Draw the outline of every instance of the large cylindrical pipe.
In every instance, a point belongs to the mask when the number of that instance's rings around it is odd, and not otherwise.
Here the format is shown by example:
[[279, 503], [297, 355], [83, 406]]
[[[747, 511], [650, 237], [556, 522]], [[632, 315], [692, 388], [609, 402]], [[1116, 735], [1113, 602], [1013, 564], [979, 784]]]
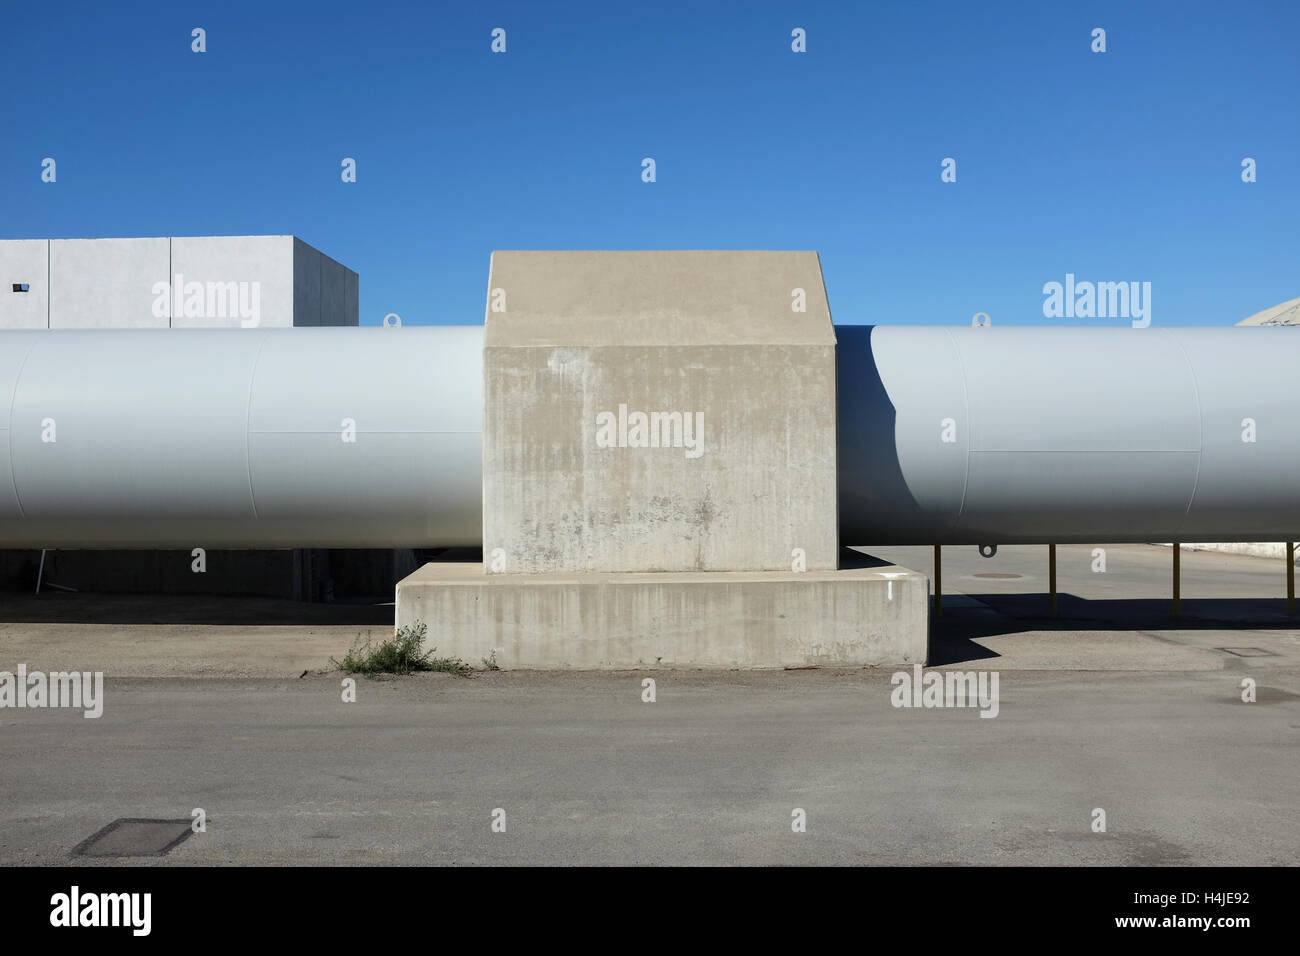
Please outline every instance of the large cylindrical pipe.
[[[388, 329], [49, 331], [0, 333], [0, 547], [385, 547], [478, 544], [481, 539], [482, 326]], [[1295, 371], [1300, 365], [1300, 333], [1286, 329], [1128, 329], [962, 328], [838, 326], [840, 542], [860, 545], [1112, 542], [1164, 540], [1284, 540], [1300, 537], [1300, 428]], [[356, 442], [347, 442], [345, 419], [355, 423]]]
[[481, 538], [482, 327], [436, 328], [308, 328], [267, 330], [47, 331], [0, 333], [0, 547], [155, 547], [159, 548], [388, 547], [478, 544]]
[[838, 465], [842, 544], [854, 545], [1286, 540], [1300, 531], [1300, 331], [1277, 328], [1206, 328], [1112, 329], [880, 327], [838, 327]]

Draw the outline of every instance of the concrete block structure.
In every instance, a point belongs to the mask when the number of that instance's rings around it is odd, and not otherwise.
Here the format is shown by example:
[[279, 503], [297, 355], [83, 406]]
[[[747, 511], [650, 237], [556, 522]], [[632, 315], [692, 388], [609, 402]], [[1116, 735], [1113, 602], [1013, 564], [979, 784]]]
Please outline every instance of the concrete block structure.
[[766, 667], [924, 663], [928, 636], [928, 579], [895, 567], [837, 570], [835, 336], [817, 254], [809, 252], [496, 252], [492, 259], [483, 353], [483, 566], [429, 564], [397, 585], [397, 625], [427, 624], [440, 651], [474, 661], [492, 656], [503, 668]]
[[494, 654], [500, 666], [509, 668], [592, 669], [644, 667], [751, 668], [924, 663], [930, 589], [925, 575], [896, 566], [837, 571], [533, 574], [483, 574], [480, 566], [465, 564], [428, 564], [397, 584], [398, 624], [425, 622], [440, 653], [452, 653], [475, 663]]
[[0, 240], [0, 329], [181, 328], [345, 326], [358, 325], [358, 275], [294, 236], [236, 236], [96, 239]]
[[503, 550], [509, 571], [789, 570], [796, 550], [809, 570], [835, 569], [837, 558], [835, 410], [835, 337], [816, 252], [496, 252], [492, 259], [484, 347], [484, 551]]

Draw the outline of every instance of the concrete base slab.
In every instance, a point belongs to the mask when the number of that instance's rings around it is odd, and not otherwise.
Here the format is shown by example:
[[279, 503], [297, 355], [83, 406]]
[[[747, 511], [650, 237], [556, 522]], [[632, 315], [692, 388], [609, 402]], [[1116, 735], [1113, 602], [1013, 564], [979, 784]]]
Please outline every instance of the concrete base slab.
[[657, 667], [739, 668], [898, 665], [927, 661], [929, 578], [896, 565], [841, 571], [485, 574], [481, 564], [429, 564], [397, 583], [396, 623], [399, 628], [422, 621], [429, 628], [425, 646], [435, 646], [439, 656], [457, 656], [475, 665], [493, 653], [502, 668], [601, 669]]

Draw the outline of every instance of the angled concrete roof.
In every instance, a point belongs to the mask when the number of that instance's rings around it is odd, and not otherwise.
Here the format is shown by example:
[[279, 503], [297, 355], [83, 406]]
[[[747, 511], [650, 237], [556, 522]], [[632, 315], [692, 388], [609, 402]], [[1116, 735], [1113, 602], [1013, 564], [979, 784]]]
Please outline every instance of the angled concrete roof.
[[[485, 347], [506, 347], [753, 344], [834, 346], [835, 338], [818, 256], [814, 251], [707, 251], [496, 251], [492, 256], [487, 306]], [[792, 311], [792, 289], [804, 289], [806, 312]], [[492, 312], [493, 294], [497, 288], [505, 292], [506, 311]]]
[[1239, 326], [1300, 326], [1300, 298], [1296, 298], [1257, 313], [1236, 324]]

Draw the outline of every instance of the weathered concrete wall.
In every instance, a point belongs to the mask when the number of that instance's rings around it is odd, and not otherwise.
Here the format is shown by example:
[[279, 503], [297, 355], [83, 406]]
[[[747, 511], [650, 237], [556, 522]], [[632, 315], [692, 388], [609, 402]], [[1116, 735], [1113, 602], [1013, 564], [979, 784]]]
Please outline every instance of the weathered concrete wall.
[[429, 564], [397, 585], [397, 626], [423, 622], [438, 653], [515, 668], [768, 667], [923, 663], [927, 651], [928, 581], [907, 569], [837, 570], [835, 335], [815, 252], [498, 252], [493, 255], [484, 341], [483, 564]]
[[506, 668], [574, 668], [858, 666], [925, 662], [928, 636], [928, 580], [903, 568], [837, 570], [835, 337], [816, 253], [799, 252], [500, 252], [493, 254], [484, 341], [483, 564], [430, 564], [398, 583], [396, 625], [426, 624], [428, 645], [472, 663], [491, 657]]
[[833, 572], [721, 572], [486, 575], [474, 564], [428, 564], [397, 585], [397, 626], [424, 622], [428, 628], [425, 647], [436, 647], [439, 656], [457, 656], [475, 665], [494, 653], [503, 668], [601, 669], [671, 667], [767, 668], [809, 666], [867, 666], [926, 662], [929, 588], [926, 576], [896, 566]]
[[[810, 252], [498, 252], [493, 255], [484, 350], [484, 550], [503, 556], [505, 572], [583, 571], [790, 570], [798, 548], [808, 569], [836, 568], [835, 340], [817, 256]], [[798, 288], [804, 312], [791, 307]]]

